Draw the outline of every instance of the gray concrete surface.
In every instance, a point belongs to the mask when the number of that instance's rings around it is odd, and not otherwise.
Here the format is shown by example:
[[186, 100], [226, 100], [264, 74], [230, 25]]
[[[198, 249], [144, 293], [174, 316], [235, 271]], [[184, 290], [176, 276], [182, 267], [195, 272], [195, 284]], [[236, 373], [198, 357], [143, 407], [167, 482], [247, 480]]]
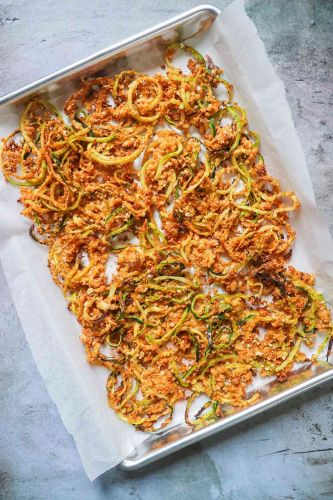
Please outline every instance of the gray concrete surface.
[[[333, 383], [329, 384], [205, 442], [187, 449], [144, 470], [129, 474], [113, 469], [91, 484], [85, 476], [72, 439], [64, 429], [56, 409], [49, 397], [33, 361], [1, 271], [0, 273], [0, 499], [52, 499], [173, 500], [181, 498], [194, 500], [233, 499], [306, 499], [333, 498]], [[328, 0], [249, 0], [246, 9], [256, 24], [275, 68], [284, 81], [293, 115], [306, 155], [318, 204], [333, 228], [333, 3]], [[4, 94], [79, 58], [199, 3], [192, 0], [139, 0], [97, 1], [81, 0], [0, 0], [0, 94]], [[211, 0], [221, 8], [230, 2]]]

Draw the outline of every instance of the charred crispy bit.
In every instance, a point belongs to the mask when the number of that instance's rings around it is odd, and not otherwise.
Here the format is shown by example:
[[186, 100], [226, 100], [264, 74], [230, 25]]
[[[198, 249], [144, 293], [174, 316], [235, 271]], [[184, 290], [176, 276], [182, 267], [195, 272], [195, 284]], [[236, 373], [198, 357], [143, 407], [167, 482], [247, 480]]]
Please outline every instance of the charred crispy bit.
[[[333, 342], [330, 313], [321, 294], [314, 289], [314, 277], [288, 266], [296, 233], [289, 224], [288, 213], [300, 207], [295, 193], [282, 191], [278, 181], [269, 175], [259, 149], [259, 136], [248, 129], [246, 113], [232, 98], [232, 85], [222, 77], [223, 71], [188, 45], [176, 42], [167, 51], [164, 72], [149, 76], [130, 69], [113, 76], [89, 79], [68, 98], [64, 108], [66, 122], [52, 104], [37, 98], [28, 103], [21, 117], [19, 128], [3, 140], [0, 160], [5, 179], [19, 188], [23, 215], [32, 221], [30, 237], [49, 248], [48, 264], [55, 283], [62, 289], [70, 310], [80, 322], [88, 363], [104, 366], [109, 372], [107, 391], [109, 404], [123, 420], [144, 431], [152, 431], [170, 424], [176, 402], [187, 400], [185, 419], [188, 424], [199, 427], [219, 418], [227, 406], [244, 407], [259, 399], [257, 394], [247, 398], [247, 389], [256, 375], [274, 376], [281, 381], [288, 378], [294, 363], [305, 361], [302, 344], [313, 347], [318, 332], [327, 334], [312, 360], [328, 345], [327, 358], [331, 353]], [[173, 55], [181, 49], [190, 58], [185, 72], [173, 64]], [[202, 393], [210, 399], [197, 411], [191, 406]], [[224, 99], [217, 98], [217, 87], [225, 87]]]
[[263, 283], [264, 285], [268, 286], [272, 285], [278, 288], [282, 296], [285, 296], [287, 292], [286, 293], [285, 281], [284, 277], [280, 275], [272, 275], [267, 272], [262, 270], [263, 271], [259, 271], [255, 274], [255, 278], [259, 281]]

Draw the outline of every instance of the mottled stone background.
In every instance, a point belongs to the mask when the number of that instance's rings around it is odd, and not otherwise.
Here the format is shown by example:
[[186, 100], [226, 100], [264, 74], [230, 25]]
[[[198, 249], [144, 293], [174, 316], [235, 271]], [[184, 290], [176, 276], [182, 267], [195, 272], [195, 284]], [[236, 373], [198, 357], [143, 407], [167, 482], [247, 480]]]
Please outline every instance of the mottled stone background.
[[[129, 474], [113, 469], [91, 484], [85, 476], [71, 436], [66, 431], [37, 371], [0, 269], [0, 499], [48, 499], [177, 500], [181, 498], [194, 500], [233, 499], [306, 499], [333, 498], [333, 400], [331, 383], [235, 428], [174, 455], [146, 469]], [[4, 94], [167, 18], [199, 4], [192, 0], [94, 0], [0, 0], [0, 94]], [[333, 231], [333, 2], [328, 0], [251, 0], [247, 2], [247, 12], [254, 21], [265, 44], [271, 61], [284, 82], [295, 123], [305, 151], [318, 203]], [[218, 7], [222, 8], [230, 2], [212, 0]]]

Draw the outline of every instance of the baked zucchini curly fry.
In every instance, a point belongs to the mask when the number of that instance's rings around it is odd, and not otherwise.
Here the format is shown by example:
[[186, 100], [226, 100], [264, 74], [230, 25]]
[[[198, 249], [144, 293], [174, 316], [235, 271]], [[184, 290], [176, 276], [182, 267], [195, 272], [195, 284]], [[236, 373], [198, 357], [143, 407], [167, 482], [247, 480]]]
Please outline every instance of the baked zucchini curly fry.
[[[166, 54], [166, 72], [149, 76], [126, 70], [113, 77], [88, 79], [67, 101], [64, 108], [66, 119], [49, 103], [40, 98], [32, 99], [24, 109], [18, 129], [2, 141], [1, 164], [6, 181], [19, 187], [24, 216], [32, 220], [30, 234], [37, 242], [48, 245], [50, 270], [82, 327], [82, 339], [89, 363], [103, 365], [110, 373], [107, 383], [108, 402], [120, 418], [144, 431], [155, 431], [171, 422], [176, 403], [187, 400], [185, 420], [190, 426], [201, 427], [221, 416], [231, 407], [244, 407], [258, 400], [259, 394], [248, 397], [247, 389], [256, 375], [275, 376], [280, 381], [287, 379], [295, 362], [308, 361], [304, 346], [313, 347], [320, 333], [325, 335], [312, 362], [332, 339], [332, 325], [329, 311], [321, 294], [314, 289], [314, 277], [288, 265], [296, 233], [289, 224], [288, 212], [298, 209], [299, 203], [294, 193], [281, 191], [279, 182], [267, 172], [256, 132], [248, 130], [246, 112], [233, 99], [232, 85], [223, 78], [223, 71], [191, 47], [181, 43], [170, 46]], [[190, 56], [186, 73], [173, 65], [173, 56], [180, 49]], [[110, 280], [107, 272], [110, 256], [117, 260], [117, 270]], [[203, 394], [208, 401], [195, 413], [195, 401]]]

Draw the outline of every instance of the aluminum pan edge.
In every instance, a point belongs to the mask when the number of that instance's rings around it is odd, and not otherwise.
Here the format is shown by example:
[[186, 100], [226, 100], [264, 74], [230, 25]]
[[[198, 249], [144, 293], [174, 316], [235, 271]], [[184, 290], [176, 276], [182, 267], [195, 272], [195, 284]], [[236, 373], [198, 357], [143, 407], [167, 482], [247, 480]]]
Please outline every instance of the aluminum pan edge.
[[333, 367], [330, 363], [321, 362], [321, 363], [305, 366], [293, 374], [291, 378], [284, 383], [279, 383], [273, 382], [264, 387], [262, 395], [263, 399], [257, 403], [220, 419], [216, 422], [196, 431], [192, 431], [188, 426], [183, 425], [179, 425], [160, 434], [153, 435], [136, 448], [133, 454], [125, 459], [119, 466], [122, 469], [128, 471], [138, 469], [194, 443], [213, 435], [230, 427], [268, 410], [301, 394], [323, 383], [333, 379]]
[[0, 97], [0, 108], [6, 104], [13, 103], [38, 91], [53, 83], [58, 82], [64, 78], [77, 75], [82, 71], [98, 63], [106, 61], [123, 50], [132, 48], [174, 29], [182, 26], [193, 19], [206, 17], [210, 25], [221, 11], [217, 7], [207, 4], [203, 4], [196, 7], [156, 25], [135, 35], [95, 53], [74, 63], [52, 73], [5, 95]]

